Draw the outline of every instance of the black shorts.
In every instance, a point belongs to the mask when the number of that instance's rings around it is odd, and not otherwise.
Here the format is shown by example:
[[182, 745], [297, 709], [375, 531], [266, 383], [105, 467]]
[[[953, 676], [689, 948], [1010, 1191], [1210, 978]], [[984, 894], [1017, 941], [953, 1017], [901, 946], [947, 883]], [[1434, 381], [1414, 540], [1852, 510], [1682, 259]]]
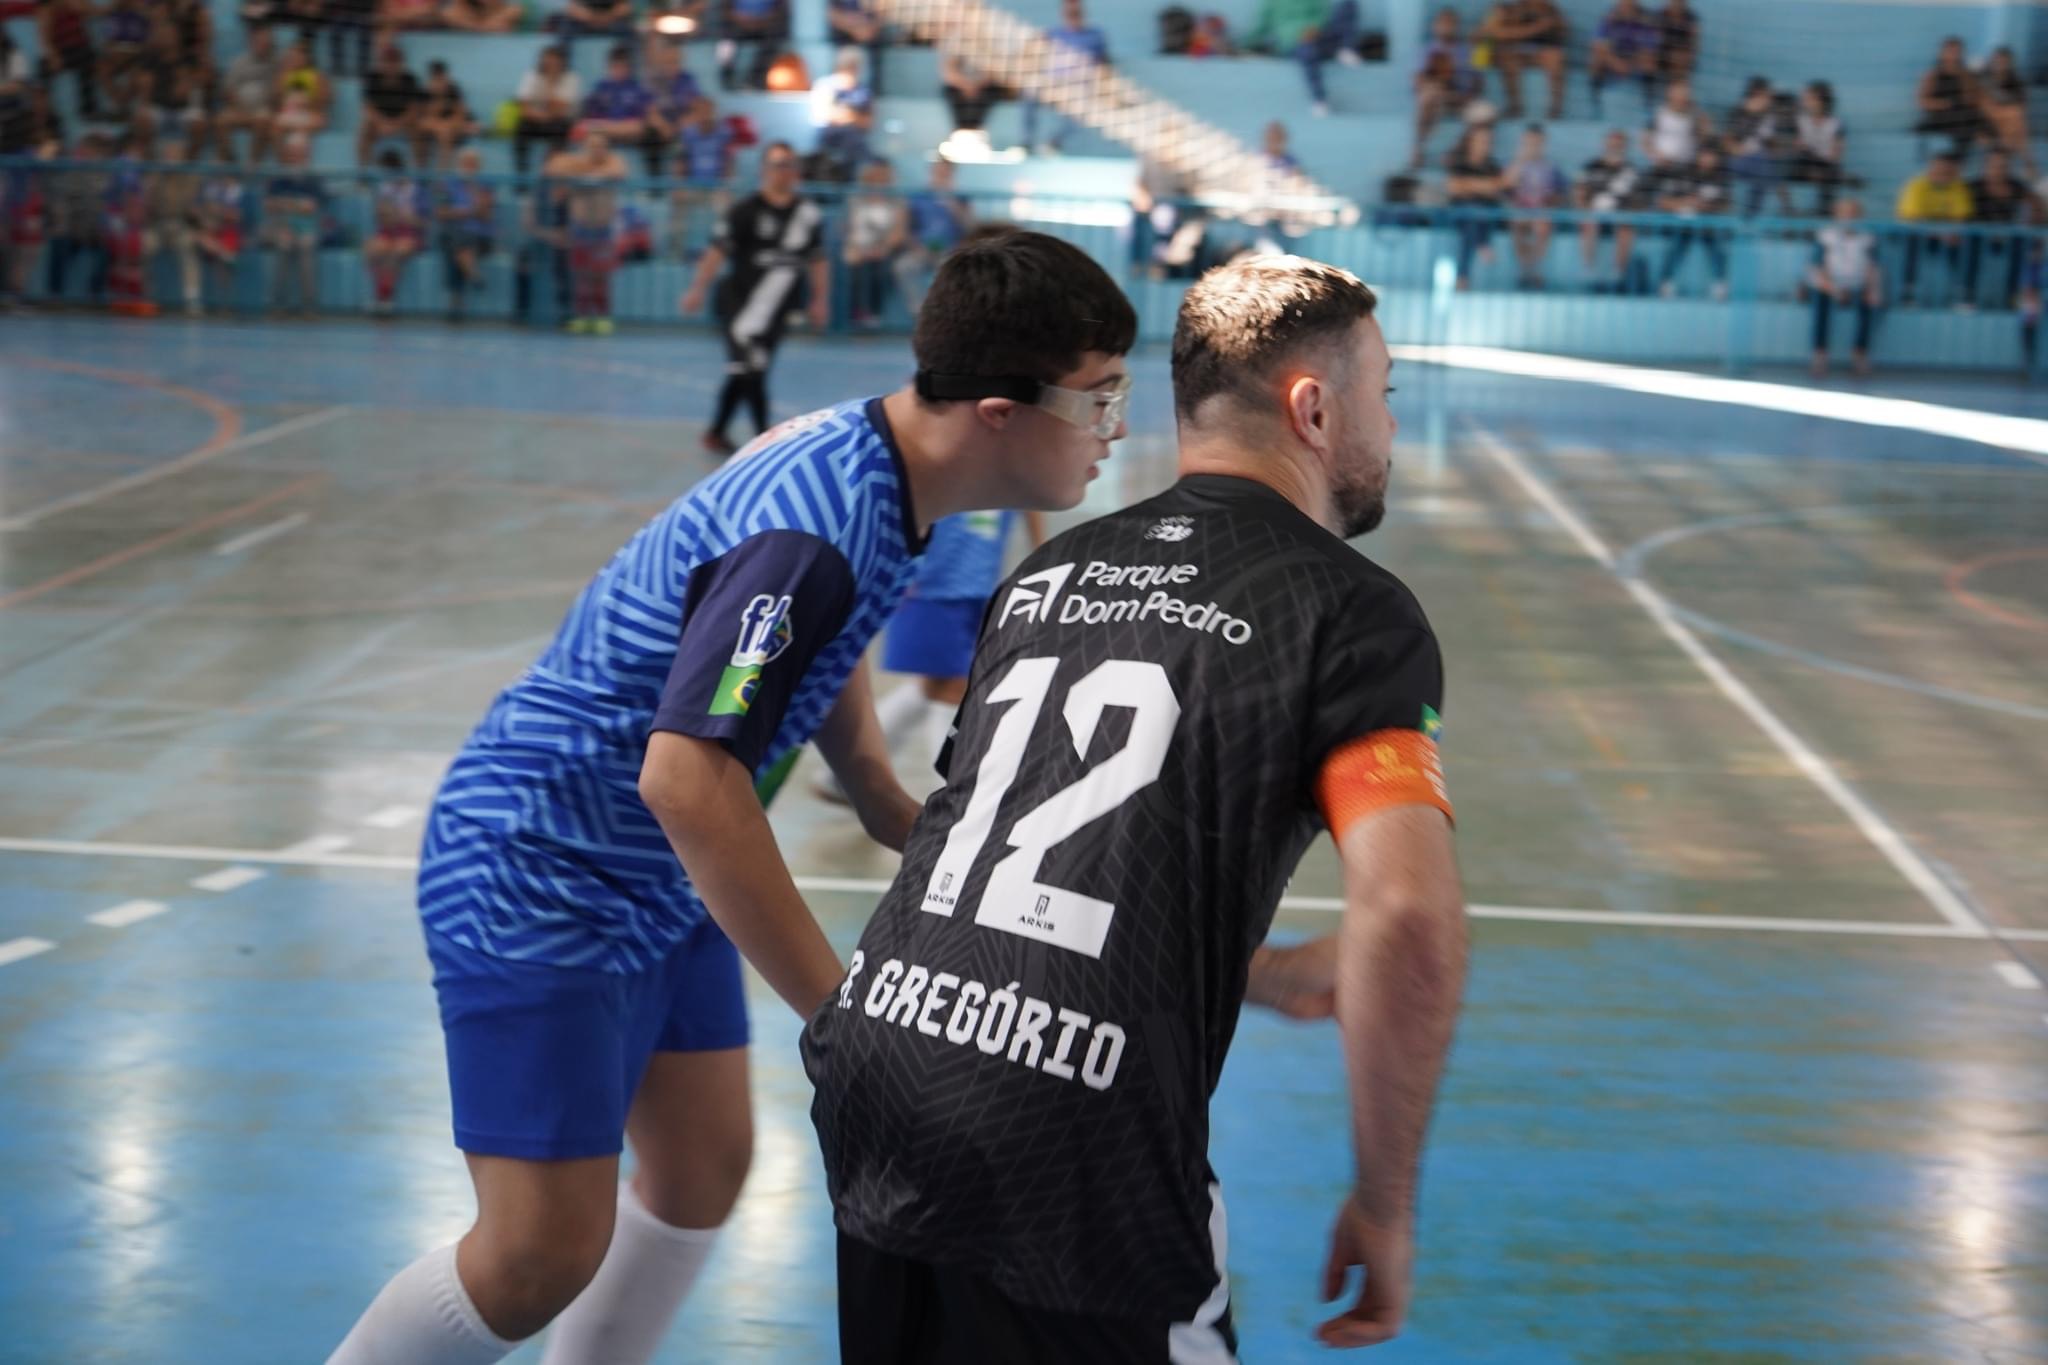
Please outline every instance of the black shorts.
[[1010, 1299], [990, 1281], [964, 1271], [896, 1256], [841, 1233], [838, 1239], [838, 1301], [842, 1365], [1170, 1365], [1182, 1361], [1221, 1365], [1236, 1361], [1237, 1342], [1226, 1300], [1215, 1322], [1199, 1325], [1157, 1320], [1092, 1317], [1027, 1306]]

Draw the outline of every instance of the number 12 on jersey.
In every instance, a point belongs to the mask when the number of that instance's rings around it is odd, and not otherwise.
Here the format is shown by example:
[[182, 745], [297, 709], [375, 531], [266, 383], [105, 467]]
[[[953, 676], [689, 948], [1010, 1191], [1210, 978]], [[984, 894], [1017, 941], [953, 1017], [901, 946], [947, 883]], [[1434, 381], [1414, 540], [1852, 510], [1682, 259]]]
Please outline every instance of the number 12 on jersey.
[[[1085, 760], [1105, 710], [1113, 706], [1134, 711], [1129, 737], [1119, 750], [1018, 818], [1011, 825], [1004, 842], [1012, 850], [992, 868], [975, 914], [977, 924], [1099, 958], [1115, 911], [1115, 904], [1038, 881], [1041, 863], [1051, 848], [1116, 808], [1159, 777], [1182, 710], [1165, 671], [1156, 663], [1109, 659], [1089, 672], [1069, 690], [1061, 712], [1077, 754]], [[949, 833], [921, 904], [924, 911], [951, 917], [974, 864], [992, 832], [998, 809], [1018, 776], [1024, 752], [1052, 686], [1059, 662], [1057, 658], [1019, 659], [985, 699], [987, 703], [1012, 703], [999, 720], [973, 778], [975, 785], [965, 811]]]

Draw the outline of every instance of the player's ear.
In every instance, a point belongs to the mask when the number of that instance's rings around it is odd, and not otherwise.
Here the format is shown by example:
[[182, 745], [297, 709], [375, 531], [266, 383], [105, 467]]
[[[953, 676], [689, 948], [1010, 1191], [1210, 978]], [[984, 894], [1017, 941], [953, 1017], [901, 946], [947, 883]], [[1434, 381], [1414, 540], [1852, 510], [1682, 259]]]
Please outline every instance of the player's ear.
[[1005, 430], [1019, 405], [1012, 399], [1000, 398], [986, 398], [977, 401], [976, 406], [977, 417], [995, 430]]
[[1284, 394], [1284, 403], [1289, 424], [1298, 439], [1319, 453], [1327, 449], [1330, 443], [1330, 401], [1332, 394], [1326, 385], [1315, 375], [1299, 375], [1288, 381]]

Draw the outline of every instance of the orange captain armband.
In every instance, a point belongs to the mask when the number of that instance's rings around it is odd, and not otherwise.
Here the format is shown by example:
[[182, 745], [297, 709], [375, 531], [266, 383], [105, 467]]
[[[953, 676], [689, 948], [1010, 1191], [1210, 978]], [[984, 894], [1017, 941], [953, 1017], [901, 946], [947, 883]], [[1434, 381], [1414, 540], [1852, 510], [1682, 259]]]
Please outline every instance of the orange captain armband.
[[1375, 732], [1342, 745], [1330, 754], [1316, 781], [1316, 797], [1333, 838], [1341, 839], [1350, 826], [1365, 817], [1402, 804], [1433, 806], [1455, 821], [1442, 771], [1437, 744], [1420, 730], [1393, 728]]

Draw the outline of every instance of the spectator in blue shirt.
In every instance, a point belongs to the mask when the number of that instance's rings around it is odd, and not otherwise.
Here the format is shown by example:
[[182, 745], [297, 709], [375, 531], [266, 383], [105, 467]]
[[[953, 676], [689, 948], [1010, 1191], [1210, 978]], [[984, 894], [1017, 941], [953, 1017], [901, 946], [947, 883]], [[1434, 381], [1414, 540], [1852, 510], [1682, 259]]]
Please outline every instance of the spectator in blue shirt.
[[585, 130], [602, 133], [609, 143], [623, 147], [645, 143], [649, 131], [648, 114], [654, 103], [652, 93], [633, 75], [630, 51], [622, 46], [614, 48], [608, 56], [605, 76], [593, 86], [583, 101], [580, 122]]
[[715, 103], [707, 96], [699, 96], [677, 134], [677, 158], [672, 172], [676, 179], [689, 182], [672, 193], [670, 217], [673, 249], [681, 259], [695, 259], [709, 238], [711, 227], [724, 215], [730, 200], [728, 185], [731, 178], [735, 139], [731, 128], [718, 118]]
[[672, 43], [656, 42], [648, 48], [649, 71], [645, 82], [651, 100], [646, 113], [647, 133], [643, 148], [647, 174], [651, 177], [659, 177], [668, 150], [677, 140], [684, 125], [689, 122], [702, 90], [697, 80], [682, 64], [680, 49]]
[[[1085, 94], [1098, 68], [1108, 64], [1107, 40], [1101, 29], [1086, 23], [1083, 0], [1063, 0], [1061, 25], [1047, 31], [1050, 48], [1044, 73], [1046, 88], [1071, 96]], [[1025, 142], [1044, 154], [1056, 155], [1076, 124], [1073, 119], [1055, 109], [1051, 111], [1050, 131], [1042, 144], [1037, 137], [1041, 105], [1038, 100], [1027, 98], [1024, 103]]]
[[1619, 0], [1600, 22], [1590, 56], [1588, 74], [1597, 117], [1606, 83], [1610, 78], [1635, 79], [1640, 83], [1646, 108], [1652, 103], [1664, 40], [1664, 29], [1657, 19], [1641, 10], [1638, 0]]
[[852, 179], [858, 167], [869, 157], [869, 136], [873, 122], [873, 96], [863, 77], [861, 53], [849, 48], [840, 54], [832, 74], [814, 85], [810, 93], [812, 123], [819, 130], [815, 150], [838, 168], [843, 179]]
[[911, 195], [907, 202], [908, 227], [907, 240], [892, 264], [897, 285], [906, 307], [914, 319], [935, 274], [940, 258], [957, 245], [974, 226], [974, 215], [969, 201], [954, 190], [955, 174], [953, 163], [939, 158], [931, 163], [928, 188]]

